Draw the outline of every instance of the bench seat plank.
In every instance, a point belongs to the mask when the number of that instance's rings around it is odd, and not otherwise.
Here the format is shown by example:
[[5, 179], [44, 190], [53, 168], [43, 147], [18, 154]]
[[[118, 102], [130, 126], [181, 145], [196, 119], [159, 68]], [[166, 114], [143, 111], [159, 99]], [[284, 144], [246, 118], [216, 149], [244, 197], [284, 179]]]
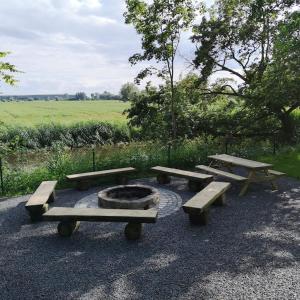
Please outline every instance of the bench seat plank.
[[217, 169], [203, 165], [197, 165], [196, 168], [200, 170], [205, 171], [218, 175], [228, 178], [238, 181], [244, 181], [248, 179], [242, 176], [238, 175], [228, 172], [227, 172]]
[[286, 175], [287, 174], [279, 171], [272, 170], [268, 170], [268, 173], [277, 177], [281, 177]]
[[95, 178], [104, 176], [121, 174], [124, 173], [128, 173], [136, 171], [136, 169], [131, 167], [127, 167], [125, 168], [114, 169], [108, 170], [104, 170], [100, 171], [92, 172], [77, 174], [68, 175], [66, 176], [69, 180], [74, 181], [82, 180], [87, 179]]
[[152, 167], [151, 170], [170, 175], [187, 178], [197, 181], [202, 181], [207, 179], [211, 179], [213, 176], [211, 175], [203, 174], [195, 172], [188, 171], [171, 168], [166, 167], [156, 166], [157, 167]]
[[145, 210], [114, 209], [88, 208], [61, 207], [53, 207], [43, 215], [43, 219], [49, 221], [66, 221], [75, 220], [79, 221], [102, 222], [130, 222], [151, 223], [155, 223], [157, 218], [158, 211], [153, 209]]
[[53, 192], [57, 183], [57, 181], [43, 181], [34, 193], [27, 202], [25, 206], [27, 207], [40, 206], [44, 205], [48, 200]]
[[211, 182], [210, 184], [198, 193], [187, 202], [183, 205], [183, 210], [187, 213], [196, 214], [200, 214], [228, 189], [229, 189], [230, 185], [230, 183], [226, 182]]

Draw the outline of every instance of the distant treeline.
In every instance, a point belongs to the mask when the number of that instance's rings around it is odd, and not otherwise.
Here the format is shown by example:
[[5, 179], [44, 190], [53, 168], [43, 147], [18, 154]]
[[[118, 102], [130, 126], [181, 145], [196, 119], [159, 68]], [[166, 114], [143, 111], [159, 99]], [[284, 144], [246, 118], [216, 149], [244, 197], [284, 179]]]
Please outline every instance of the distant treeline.
[[84, 92], [79, 92], [73, 95], [69, 94], [54, 94], [32, 95], [0, 95], [0, 101], [4, 102], [15, 101], [35, 101], [40, 100], [49, 101], [54, 100], [58, 101], [65, 100], [99, 100], [121, 100], [121, 96], [116, 94], [113, 94], [107, 91], [102, 92], [104, 93], [98, 93], [96, 92], [91, 94], [89, 98]]

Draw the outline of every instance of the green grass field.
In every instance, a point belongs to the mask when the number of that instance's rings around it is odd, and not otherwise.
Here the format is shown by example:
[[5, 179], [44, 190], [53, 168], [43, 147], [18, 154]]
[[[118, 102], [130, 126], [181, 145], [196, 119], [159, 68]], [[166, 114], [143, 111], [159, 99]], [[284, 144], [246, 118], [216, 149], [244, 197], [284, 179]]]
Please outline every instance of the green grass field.
[[6, 125], [12, 125], [31, 126], [39, 124], [52, 123], [57, 123], [67, 125], [80, 122], [89, 121], [105, 121], [115, 123], [126, 123], [126, 116], [121, 113], [131, 105], [120, 101], [111, 100], [107, 101], [103, 100], [104, 101], [46, 101], [14, 102], [0, 102], [0, 122], [2, 122]]

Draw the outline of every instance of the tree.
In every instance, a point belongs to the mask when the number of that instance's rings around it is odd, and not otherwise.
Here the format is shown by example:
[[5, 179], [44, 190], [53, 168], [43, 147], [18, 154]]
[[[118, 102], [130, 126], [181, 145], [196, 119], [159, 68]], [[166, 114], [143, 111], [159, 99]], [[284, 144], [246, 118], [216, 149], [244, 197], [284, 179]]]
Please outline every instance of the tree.
[[75, 95], [75, 100], [87, 100], [88, 99], [87, 95], [83, 92], [77, 92]]
[[[210, 94], [226, 95], [230, 97], [238, 97], [243, 99], [245, 105], [256, 109], [256, 116], [254, 121], [262, 119], [270, 114], [276, 115], [283, 123], [286, 116], [299, 106], [299, 101], [295, 98], [291, 101], [278, 92], [276, 98], [270, 99], [269, 94], [273, 94], [271, 87], [279, 77], [274, 76], [279, 70], [283, 71], [283, 68], [279, 67], [282, 55], [299, 57], [299, 47], [289, 47], [287, 43], [285, 53], [278, 51], [279, 43], [278, 39], [283, 34], [287, 40], [293, 40], [297, 35], [299, 40], [299, 27], [295, 26], [296, 20], [292, 21], [293, 25], [293, 31], [284, 30], [292, 14], [292, 6], [297, 2], [293, 0], [219, 0], [206, 18], [202, 19], [201, 23], [193, 28], [194, 32], [192, 39], [197, 46], [196, 56], [194, 62], [195, 67], [201, 71], [200, 82], [206, 82], [212, 74], [221, 71], [227, 73], [233, 78], [237, 79], [239, 83], [234, 84], [228, 80], [224, 80], [223, 85], [216, 90], [206, 88], [202, 93]], [[298, 69], [293, 66], [294, 74], [287, 75], [281, 72], [281, 80], [288, 80], [290, 75], [296, 81], [295, 72], [299, 72], [299, 59], [297, 59]], [[284, 59], [285, 63], [288, 64], [288, 59]], [[286, 127], [282, 122], [282, 128]]]
[[[12, 85], [16, 84], [17, 82], [17, 81], [14, 76], [14, 72], [15, 73], [19, 72], [14, 65], [10, 64], [11, 63], [5, 62], [0, 60], [0, 82], [3, 81], [7, 84]], [[0, 59], [5, 57], [11, 52], [0, 52]]]
[[175, 59], [182, 32], [189, 29], [195, 16], [196, 8], [192, 0], [153, 0], [149, 5], [147, 1], [137, 0], [126, 0], [127, 11], [124, 15], [126, 24], [133, 24], [138, 34], [141, 35], [142, 45], [142, 53], [137, 53], [130, 57], [129, 61], [133, 64], [144, 61], [153, 61], [157, 63], [157, 67], [151, 66], [141, 71], [136, 78], [137, 82], [149, 75], [156, 74], [167, 82], [170, 89], [170, 97], [164, 100], [169, 102], [168, 108], [171, 118], [171, 126], [170, 130], [172, 139], [175, 140], [177, 135], [175, 92]]
[[140, 91], [139, 90], [135, 84], [131, 83], [127, 83], [123, 84], [120, 90], [120, 92], [121, 100], [125, 101], [129, 101], [133, 99], [135, 95], [136, 94]]

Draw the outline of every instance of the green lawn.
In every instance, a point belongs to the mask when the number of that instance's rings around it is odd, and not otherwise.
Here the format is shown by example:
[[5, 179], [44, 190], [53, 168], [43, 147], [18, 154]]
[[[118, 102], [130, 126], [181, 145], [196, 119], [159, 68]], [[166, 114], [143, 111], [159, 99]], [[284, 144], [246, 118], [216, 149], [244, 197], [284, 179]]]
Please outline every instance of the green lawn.
[[126, 123], [126, 116], [121, 113], [129, 107], [129, 103], [125, 103], [120, 101], [111, 100], [107, 101], [103, 100], [101, 101], [46, 101], [14, 102], [0, 102], [0, 122], [9, 125], [21, 125], [30, 126], [38, 124], [49, 123], [71, 124], [73, 123], [87, 121], [106, 121], [116, 123]]
[[283, 152], [273, 156], [264, 156], [259, 158], [258, 160], [261, 161], [273, 164], [274, 168], [273, 169], [287, 173], [288, 176], [300, 179], [300, 148], [290, 151]]

